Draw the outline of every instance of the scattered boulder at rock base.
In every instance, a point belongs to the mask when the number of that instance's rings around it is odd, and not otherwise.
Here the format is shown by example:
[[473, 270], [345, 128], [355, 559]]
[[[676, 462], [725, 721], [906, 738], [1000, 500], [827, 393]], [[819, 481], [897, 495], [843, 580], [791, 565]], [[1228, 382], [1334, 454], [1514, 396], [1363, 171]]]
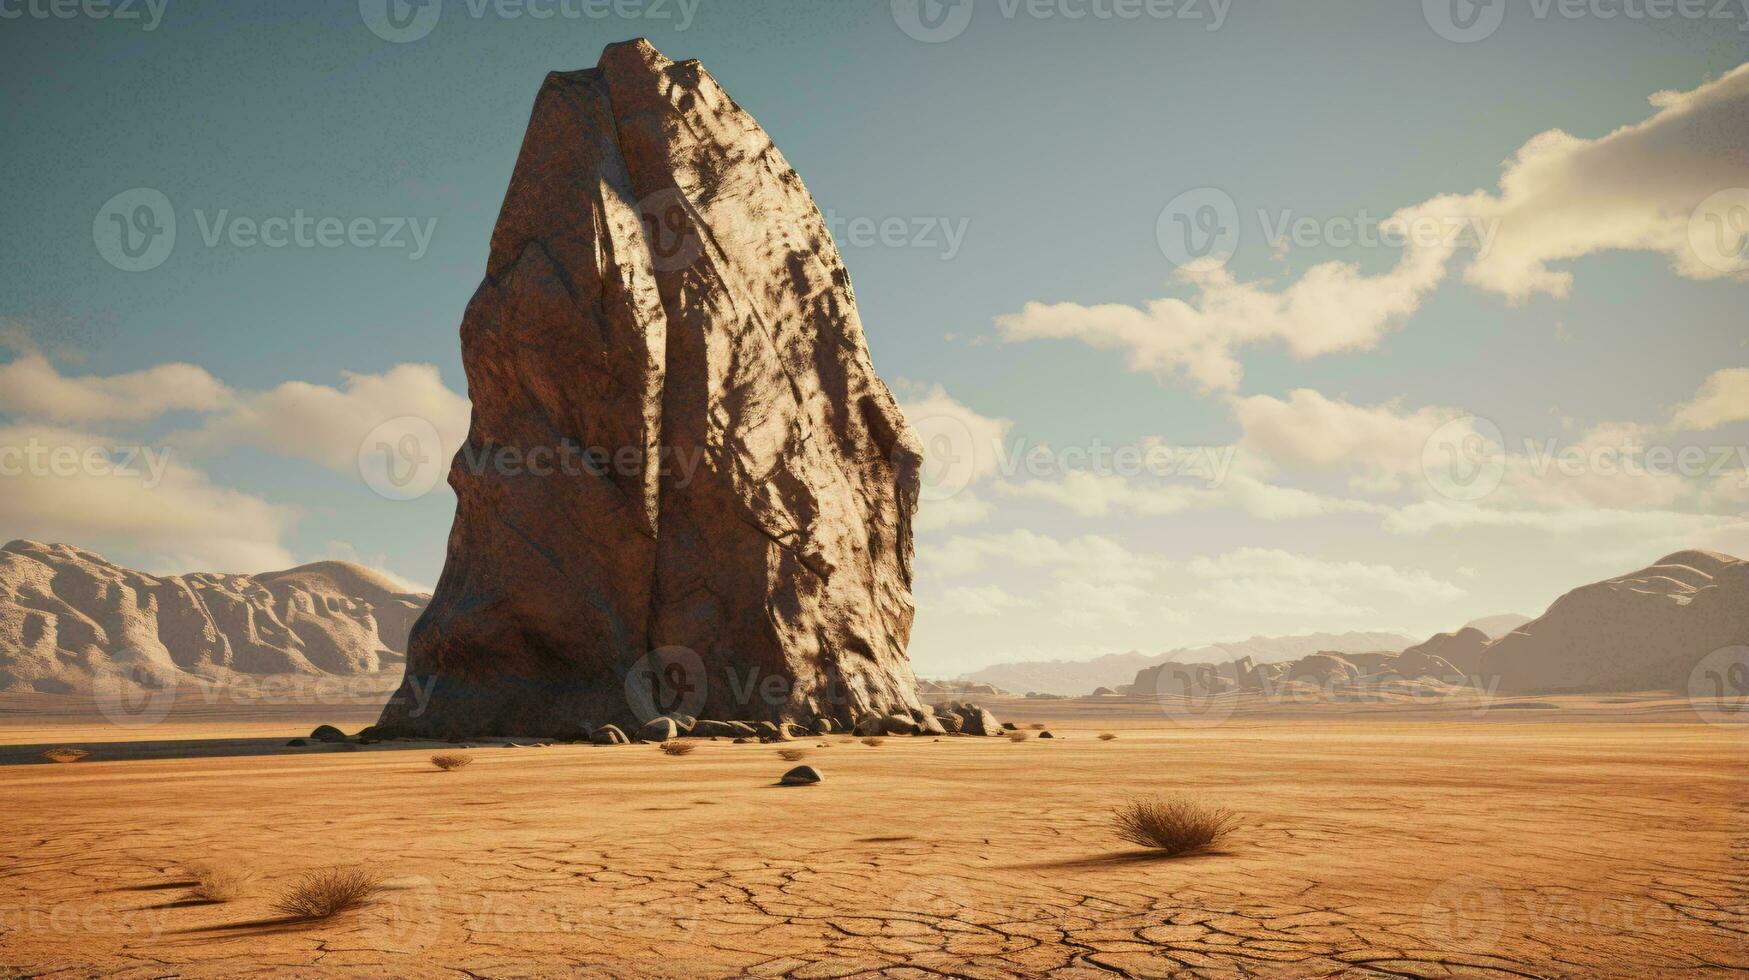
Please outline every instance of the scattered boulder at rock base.
[[780, 781], [782, 785], [796, 786], [813, 785], [822, 782], [823, 776], [813, 767], [809, 765], [799, 765], [783, 774]]

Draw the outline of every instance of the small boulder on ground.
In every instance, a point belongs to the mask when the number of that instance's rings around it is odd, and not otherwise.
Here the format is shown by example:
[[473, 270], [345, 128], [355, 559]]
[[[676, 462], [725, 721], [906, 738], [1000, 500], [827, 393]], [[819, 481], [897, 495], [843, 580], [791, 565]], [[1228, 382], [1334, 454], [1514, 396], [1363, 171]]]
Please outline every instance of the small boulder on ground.
[[646, 742], [663, 742], [679, 737], [679, 727], [674, 719], [666, 716], [659, 716], [649, 720], [638, 731], [637, 736], [638, 740]]
[[307, 740], [303, 738], [294, 738], [285, 743], [289, 747], [300, 747], [308, 745]]
[[595, 729], [591, 735], [590, 741], [597, 745], [614, 745], [629, 744], [629, 740], [616, 725], [608, 724]]
[[823, 778], [821, 774], [810, 765], [800, 765], [783, 774], [780, 781], [782, 785], [798, 786], [803, 785], [813, 785], [821, 782]]
[[961, 724], [959, 731], [967, 734], [983, 736], [1000, 734], [1006, 726], [1001, 723], [987, 710], [975, 704], [957, 701], [951, 701], [934, 707], [937, 717], [944, 717], [951, 714], [957, 717]]
[[316, 741], [328, 743], [347, 741], [347, 736], [341, 731], [333, 726], [324, 724], [319, 726], [312, 731], [308, 737]]
[[882, 726], [885, 734], [895, 736], [907, 736], [917, 734], [919, 729], [918, 722], [908, 714], [894, 713], [885, 717]]
[[1041, 739], [1054, 739], [1055, 736], [1048, 730], [1040, 731], [1037, 737]]
[[810, 729], [812, 734], [819, 736], [831, 734], [833, 730], [833, 725], [831, 719], [825, 717], [821, 717], [814, 720]]

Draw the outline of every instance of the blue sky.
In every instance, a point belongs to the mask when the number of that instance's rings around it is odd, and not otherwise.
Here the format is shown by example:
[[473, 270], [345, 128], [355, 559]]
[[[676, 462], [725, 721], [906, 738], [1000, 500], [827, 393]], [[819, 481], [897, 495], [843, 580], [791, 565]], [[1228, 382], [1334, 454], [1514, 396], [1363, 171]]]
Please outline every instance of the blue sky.
[[[1746, 444], [1736, 374], [1748, 364], [1742, 268], [1685, 260], [1666, 234], [1705, 197], [1745, 186], [1744, 102], [1732, 88], [1708, 110], [1724, 129], [1689, 131], [1655, 92], [1696, 93], [1749, 61], [1749, 12], [1708, 5], [1720, 17], [1648, 19], [1606, 0], [1572, 9], [1512, 3], [1489, 35], [1469, 43], [1440, 35], [1437, 5], [1393, 1], [1180, 3], [1171, 17], [1117, 17], [1120, 0], [970, 1], [971, 19], [955, 37], [926, 44], [903, 31], [911, 1], [630, 3], [541, 19], [515, 8], [445, 0], [428, 35], [388, 43], [366, 26], [371, 3], [166, 3], [159, 19], [58, 18], [26, 0], [0, 0], [6, 170], [0, 398], [5, 440], [174, 447], [175, 479], [116, 500], [62, 478], [13, 473], [0, 536], [68, 539], [126, 562], [166, 570], [349, 556], [429, 587], [439, 572], [454, 497], [384, 500], [347, 464], [357, 433], [324, 446], [326, 418], [452, 412], [464, 389], [456, 335], [537, 87], [546, 71], [591, 66], [605, 43], [643, 34], [674, 59], [696, 57], [765, 127], [837, 225], [876, 365], [908, 405], [964, 431], [1063, 447], [1109, 444], [1232, 447], [1249, 485], [1318, 496], [1272, 507], [1231, 496], [1165, 503], [1141, 482], [1038, 481], [980, 469], [958, 495], [926, 505], [913, 655], [924, 673], [952, 673], [1016, 656], [1082, 656], [1300, 629], [1397, 627], [1420, 633], [1501, 611], [1537, 612], [1564, 589], [1693, 545], [1748, 551], [1741, 482], [1712, 473], [1667, 481], [1585, 472], [1558, 481], [1510, 472], [1481, 515], [1431, 520], [1403, 452], [1413, 430], [1474, 413], [1502, 433], [1509, 461], [1528, 439], [1594, 448], [1612, 439], [1725, 449]], [[1124, 307], [1204, 296], [1171, 261], [1157, 228], [1170, 201], [1202, 187], [1224, 194], [1241, 232], [1220, 274], [1275, 295], [1332, 261], [1363, 277], [1389, 276], [1405, 249], [1331, 244], [1332, 229], [1384, 218], [1453, 195], [1525, 262], [1442, 261], [1399, 312], [1369, 325], [1351, 295], [1229, 350], [1239, 376], [1224, 387], [1184, 373], [1208, 355], [1121, 340]], [[207, 245], [203, 225], [298, 214], [430, 228], [429, 248]], [[106, 201], [135, 187], [161, 191], [177, 217], [176, 248], [149, 271], [118, 270], [93, 243]], [[1502, 165], [1551, 129], [1602, 147], [1553, 148], [1523, 201], [1502, 205]], [[1309, 241], [1281, 251], [1263, 229], [1288, 216], [1317, 223]], [[902, 244], [850, 241], [854, 222], [904, 221]], [[1602, 138], [1672, 113], [1624, 150]], [[1534, 284], [1543, 267], [1572, 274], [1570, 285]], [[148, 372], [193, 364], [207, 377]]]

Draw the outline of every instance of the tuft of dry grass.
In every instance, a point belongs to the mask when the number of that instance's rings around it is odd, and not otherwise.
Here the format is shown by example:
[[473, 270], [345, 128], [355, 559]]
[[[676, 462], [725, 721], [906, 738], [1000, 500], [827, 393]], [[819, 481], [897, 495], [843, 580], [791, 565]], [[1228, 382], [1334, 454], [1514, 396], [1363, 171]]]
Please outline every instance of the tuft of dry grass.
[[780, 758], [788, 762], [798, 762], [807, 756], [806, 750], [795, 748], [785, 748], [778, 751]]
[[1027, 741], [1030, 737], [1030, 733], [1023, 730], [1014, 730], [1006, 733], [1009, 740], [1014, 743], [1021, 743]]
[[1208, 806], [1184, 795], [1134, 799], [1114, 812], [1114, 825], [1117, 836], [1128, 842], [1160, 850], [1169, 856], [1187, 854], [1205, 849], [1221, 840], [1237, 826], [1238, 816], [1226, 808]]
[[196, 880], [191, 893], [197, 898], [208, 902], [221, 903], [232, 901], [247, 894], [256, 877], [255, 872], [247, 869], [220, 865], [198, 864], [188, 868]]
[[458, 753], [442, 753], [431, 756], [431, 763], [441, 770], [449, 771], [465, 767], [474, 760], [471, 756]]
[[880, 737], [871, 736], [860, 739], [861, 743], [867, 746], [873, 747], [877, 747], [884, 744], [884, 739]]
[[59, 763], [74, 763], [90, 755], [87, 750], [75, 748], [60, 747], [46, 750], [41, 753], [42, 757], [52, 762]]
[[367, 903], [381, 886], [382, 879], [378, 874], [364, 869], [336, 867], [306, 872], [274, 901], [274, 908], [291, 917], [299, 919], [326, 919], [345, 911], [360, 907]]
[[1110, 741], [1118, 738], [1117, 734], [1106, 732], [1108, 733], [1102, 733], [1097, 737], [1103, 741]]
[[659, 748], [662, 752], [671, 756], [683, 756], [691, 753], [697, 748], [693, 743], [674, 740], [662, 742]]
[[1043, 730], [1047, 726], [1043, 723], [1038, 723], [1030, 723], [1028, 727], [1033, 730]]

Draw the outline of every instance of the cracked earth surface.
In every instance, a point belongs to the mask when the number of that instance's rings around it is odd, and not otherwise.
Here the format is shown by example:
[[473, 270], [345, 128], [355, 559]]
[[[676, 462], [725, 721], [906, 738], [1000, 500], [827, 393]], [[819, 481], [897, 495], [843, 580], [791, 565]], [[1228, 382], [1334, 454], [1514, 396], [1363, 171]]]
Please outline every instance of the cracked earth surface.
[[[1237, 721], [1193, 731], [1138, 716], [1101, 722], [1085, 713], [1052, 721], [1058, 740], [890, 739], [876, 748], [838, 737], [800, 742], [827, 782], [797, 789], [772, 785], [788, 766], [770, 746], [703, 742], [694, 754], [671, 759], [650, 746], [477, 748], [469, 768], [439, 773], [420, 750], [127, 761], [1, 767], [0, 972], [28, 976], [797, 976], [1721, 976], [1749, 972], [1749, 743], [1743, 729], [1673, 721], [1408, 721], [1343, 718]], [[1184, 792], [1239, 811], [1245, 824], [1218, 852], [1166, 861], [1136, 853], [1107, 830], [1112, 805], [1142, 792]], [[370, 906], [315, 925], [280, 920], [271, 899], [304, 868], [365, 864], [387, 879]], [[234, 902], [202, 905], [190, 897], [187, 865], [202, 861], [256, 872], [250, 892]]]

